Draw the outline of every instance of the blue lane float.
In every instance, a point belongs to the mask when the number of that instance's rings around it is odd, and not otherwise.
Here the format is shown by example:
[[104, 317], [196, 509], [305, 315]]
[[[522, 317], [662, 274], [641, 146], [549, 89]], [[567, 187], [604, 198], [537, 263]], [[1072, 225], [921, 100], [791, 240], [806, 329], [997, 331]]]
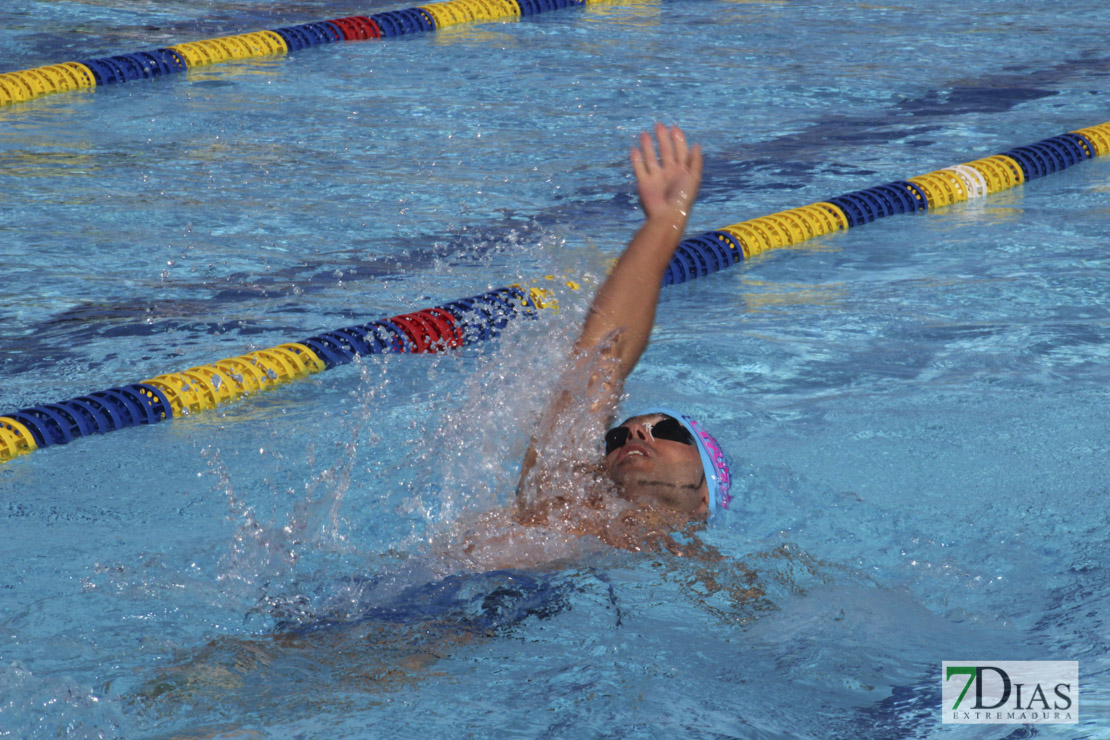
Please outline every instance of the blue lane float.
[[[511, 286], [423, 310], [320, 333], [309, 338], [64, 401], [33, 406], [0, 417], [0, 463], [42, 447], [65, 444], [76, 439], [207, 410], [370, 354], [438, 352], [490, 340], [516, 317], [535, 317], [537, 310], [555, 305], [549, 290]], [[672, 285], [699, 279], [766, 252], [894, 215], [930, 211], [995, 193], [1062, 170], [1093, 157], [1110, 155], [1110, 122], [1049, 138], [997, 155], [830, 198], [823, 201], [733, 224], [682, 240], [666, 270], [662, 284]], [[318, 45], [428, 32], [459, 23], [507, 19], [583, 5], [582, 0], [451, 0], [419, 7], [192, 42], [154, 50], [54, 65], [0, 75], [0, 104], [13, 103], [56, 92], [159, 77], [210, 64], [299, 50]]]
[[319, 45], [350, 41], [362, 41], [436, 31], [460, 23], [502, 21], [585, 5], [599, 0], [451, 0], [444, 2], [377, 13], [370, 16], [354, 16], [184, 43], [171, 47], [65, 63], [0, 74], [0, 105], [23, 102], [47, 95], [81, 89], [153, 78], [182, 72], [195, 67], [298, 51]]
[[[76, 439], [208, 410], [302, 377], [352, 362], [358, 357], [384, 353], [427, 353], [453, 349], [493, 339], [515, 318], [536, 316], [538, 310], [554, 306], [551, 290], [510, 286], [410, 313], [324, 332], [303, 340], [59, 402], [25, 408], [0, 417], [0, 463], [39, 448], [65, 444]], [[1110, 122], [1054, 137], [994, 156], [830, 198], [820, 202], [760, 217], [684, 239], [664, 272], [663, 286], [703, 278], [761, 253], [894, 215], [922, 212], [993, 194], [1110, 152]], [[352, 33], [366, 33], [367, 23], [350, 24]]]

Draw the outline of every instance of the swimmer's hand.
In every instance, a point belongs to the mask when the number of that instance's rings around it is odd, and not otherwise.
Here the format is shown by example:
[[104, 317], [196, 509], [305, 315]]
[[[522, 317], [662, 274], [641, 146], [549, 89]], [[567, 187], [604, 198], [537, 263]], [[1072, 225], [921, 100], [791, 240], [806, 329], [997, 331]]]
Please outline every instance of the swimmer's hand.
[[669, 128], [658, 122], [654, 128], [655, 137], [658, 141], [658, 156], [651, 135], [644, 131], [640, 136], [639, 148], [633, 148], [629, 154], [636, 179], [641, 206], [647, 218], [678, 218], [683, 226], [696, 198], [701, 179], [703, 162], [700, 145], [688, 146], [684, 133], [677, 125]]

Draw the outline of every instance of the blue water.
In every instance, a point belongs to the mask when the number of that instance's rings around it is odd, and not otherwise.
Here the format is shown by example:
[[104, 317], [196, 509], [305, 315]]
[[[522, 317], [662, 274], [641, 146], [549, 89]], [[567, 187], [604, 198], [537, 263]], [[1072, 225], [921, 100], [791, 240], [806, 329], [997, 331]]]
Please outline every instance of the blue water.
[[[0, 302], [0, 413], [70, 397], [555, 273], [577, 276], [587, 289], [560, 292], [561, 310], [512, 327], [500, 341], [450, 355], [373, 358], [211, 413], [44, 449], [0, 466], [0, 736], [27, 737], [613, 737], [1105, 737], [1110, 709], [1107, 416], [1110, 335], [1105, 224], [1110, 211], [1110, 162], [1094, 160], [973, 204], [893, 218], [775, 252], [663, 294], [654, 341], [628, 385], [629, 407], [658, 403], [693, 410], [730, 450], [738, 483], [736, 508], [694, 539], [721, 558], [589, 549], [556, 566], [480, 575], [457, 555], [455, 523], [507, 502], [525, 437], [594, 286], [638, 222], [625, 151], [655, 119], [678, 122], [706, 148], [706, 176], [693, 233], [977, 158], [1107, 120], [1108, 20], [1095, 0], [862, 4], [718, 1], [617, 3], [380, 42], [349, 43], [0, 108], [0, 239], [6, 298]], [[215, 2], [27, 3], [0, 9], [3, 71], [402, 6], [390, 4]], [[940, 725], [941, 660], [1079, 660], [1081, 725], [1029, 728]]]

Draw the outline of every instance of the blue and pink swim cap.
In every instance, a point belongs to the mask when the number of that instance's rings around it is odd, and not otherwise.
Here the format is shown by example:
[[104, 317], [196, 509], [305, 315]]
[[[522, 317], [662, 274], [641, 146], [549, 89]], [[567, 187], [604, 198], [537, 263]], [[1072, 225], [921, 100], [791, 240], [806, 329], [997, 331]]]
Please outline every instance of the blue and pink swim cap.
[[729, 465], [726, 456], [715, 438], [702, 428], [699, 422], [686, 414], [662, 407], [655, 407], [635, 412], [632, 417], [657, 414], [669, 416], [679, 421], [691, 433], [699, 452], [708, 488], [708, 500], [709, 516], [713, 515], [717, 508], [727, 509], [731, 500], [731, 477]]

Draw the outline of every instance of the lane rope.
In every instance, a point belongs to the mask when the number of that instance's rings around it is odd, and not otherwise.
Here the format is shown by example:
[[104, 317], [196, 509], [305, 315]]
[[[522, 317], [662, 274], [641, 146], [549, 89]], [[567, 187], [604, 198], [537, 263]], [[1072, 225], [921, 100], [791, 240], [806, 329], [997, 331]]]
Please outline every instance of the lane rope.
[[[78, 438], [205, 411], [318, 372], [352, 362], [358, 356], [382, 353], [423, 353], [444, 351], [492, 339], [515, 317], [535, 318], [538, 310], [557, 307], [553, 292], [536, 280], [528, 287], [514, 285], [406, 314], [337, 329], [294, 342], [63, 401], [26, 408], [0, 417], [0, 463], [43, 447], [70, 442]], [[1110, 122], [1063, 134], [993, 156], [834, 197], [827, 200], [733, 224], [681, 241], [663, 279], [664, 286], [701, 278], [771, 250], [865, 224], [887, 216], [933, 210], [977, 198], [983, 198], [1096, 157], [1110, 155]], [[567, 287], [578, 289], [576, 282], [566, 281]]]
[[0, 106], [24, 102], [48, 95], [181, 73], [191, 68], [288, 53], [323, 44], [380, 39], [441, 30], [457, 24], [496, 21], [508, 21], [551, 11], [600, 3], [606, 0], [450, 0], [418, 7], [383, 12], [368, 16], [355, 16], [183, 43], [169, 47], [45, 66], [0, 74]]
[[[515, 317], [535, 317], [538, 310], [556, 306], [552, 291], [533, 281], [531, 287], [509, 286], [423, 310], [326, 332], [306, 339], [62, 401], [25, 408], [0, 417], [0, 463], [41, 448], [92, 435], [198, 413], [349, 362], [360, 356], [384, 352], [417, 353], [445, 351], [493, 338]], [[999, 154], [726, 226], [681, 241], [662, 281], [668, 286], [706, 276], [760, 254], [893, 215], [934, 210], [972, 199], [983, 198], [1096, 157], [1110, 155], [1110, 122], [1059, 135]], [[276, 54], [343, 41], [361, 41], [428, 32], [463, 23], [512, 19], [604, 0], [451, 0], [424, 6], [184, 43], [162, 49], [63, 63], [0, 75], [0, 105], [22, 102], [46, 95], [173, 74], [195, 67]]]

